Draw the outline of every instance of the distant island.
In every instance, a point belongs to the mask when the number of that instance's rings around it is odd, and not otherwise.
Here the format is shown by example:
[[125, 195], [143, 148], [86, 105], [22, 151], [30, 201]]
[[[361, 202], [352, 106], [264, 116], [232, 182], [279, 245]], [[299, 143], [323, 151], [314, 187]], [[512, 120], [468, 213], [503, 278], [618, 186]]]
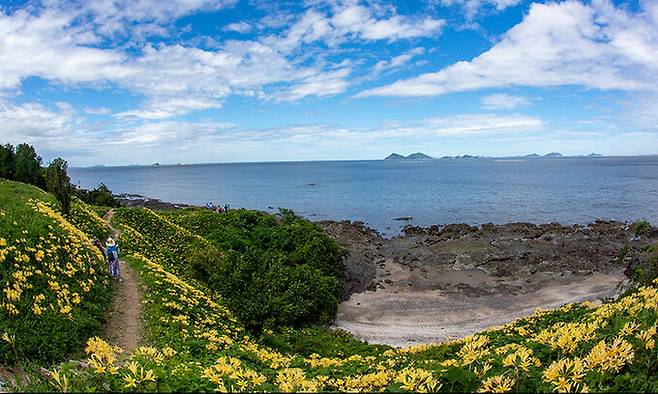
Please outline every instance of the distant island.
[[[480, 156], [467, 154], [452, 156], [444, 156], [439, 159], [516, 159], [520, 158], [525, 159], [553, 159], [573, 157], [592, 158], [605, 157], [601, 154], [597, 153], [591, 153], [587, 155], [571, 156], [565, 156], [559, 152], [552, 152], [542, 155], [536, 153], [528, 154], [521, 156], [510, 156], [500, 157]], [[397, 153], [392, 153], [383, 160], [434, 160], [434, 158], [424, 153], [417, 152], [411, 154], [406, 157]]]
[[405, 157], [405, 156], [396, 153], [392, 153], [392, 154], [385, 158], [385, 160], [432, 160], [433, 158], [423, 153], [417, 152], [409, 155]]

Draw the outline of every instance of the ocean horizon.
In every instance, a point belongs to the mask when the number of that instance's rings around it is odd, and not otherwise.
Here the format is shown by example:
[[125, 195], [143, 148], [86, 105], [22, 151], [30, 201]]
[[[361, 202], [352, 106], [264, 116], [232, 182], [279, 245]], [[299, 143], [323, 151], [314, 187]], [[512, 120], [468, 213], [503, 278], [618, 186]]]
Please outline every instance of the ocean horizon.
[[284, 207], [312, 220], [345, 220], [360, 221], [386, 235], [395, 235], [407, 224], [423, 226], [462, 223], [473, 224], [518, 222], [576, 224], [587, 224], [598, 219], [628, 221], [645, 220], [658, 223], [658, 157], [641, 156], [637, 157], [568, 157], [557, 159], [496, 159], [393, 161], [375, 160], [228, 163], [70, 168], [71, 181], [82, 188], [92, 188], [103, 182], [116, 194], [135, 194], [168, 202], [203, 206], [207, 202], [272, 212]]

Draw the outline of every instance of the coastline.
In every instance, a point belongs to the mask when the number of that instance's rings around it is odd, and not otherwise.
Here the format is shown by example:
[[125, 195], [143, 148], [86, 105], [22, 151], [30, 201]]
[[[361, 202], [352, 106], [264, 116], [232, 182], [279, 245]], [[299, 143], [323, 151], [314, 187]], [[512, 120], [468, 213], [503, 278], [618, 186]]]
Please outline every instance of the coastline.
[[[616, 296], [627, 284], [626, 275], [629, 268], [644, 264], [651, 258], [643, 250], [645, 246], [658, 242], [658, 229], [651, 226], [643, 236], [636, 236], [637, 224], [617, 221], [598, 220], [587, 225], [535, 224], [530, 223], [484, 224], [477, 226], [462, 224], [422, 227], [406, 225], [398, 236], [388, 237], [358, 221], [315, 221], [333, 239], [349, 251], [343, 281], [343, 300], [332, 328], [345, 330], [368, 342], [400, 346], [454, 339], [531, 314], [536, 309], [556, 308], [568, 302], [595, 301]], [[143, 206], [153, 209], [182, 209], [193, 205], [169, 203], [136, 195], [120, 195], [120, 200], [128, 206]], [[623, 247], [627, 252], [619, 254]]]

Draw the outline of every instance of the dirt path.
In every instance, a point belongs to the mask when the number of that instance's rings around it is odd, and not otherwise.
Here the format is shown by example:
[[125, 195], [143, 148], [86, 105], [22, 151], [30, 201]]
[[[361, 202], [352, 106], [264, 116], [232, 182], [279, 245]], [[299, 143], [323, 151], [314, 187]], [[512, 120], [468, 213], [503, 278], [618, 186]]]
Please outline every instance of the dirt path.
[[[140, 322], [142, 303], [139, 280], [136, 273], [122, 259], [120, 262], [121, 282], [117, 283], [117, 288], [112, 305], [109, 312], [104, 334], [104, 338], [108, 340], [112, 343], [119, 346], [127, 353], [139, 345], [141, 341]], [[103, 218], [111, 229], [112, 237], [116, 239], [119, 235], [119, 231], [115, 229], [111, 226], [110, 221], [114, 214], [112, 209], [105, 214]]]

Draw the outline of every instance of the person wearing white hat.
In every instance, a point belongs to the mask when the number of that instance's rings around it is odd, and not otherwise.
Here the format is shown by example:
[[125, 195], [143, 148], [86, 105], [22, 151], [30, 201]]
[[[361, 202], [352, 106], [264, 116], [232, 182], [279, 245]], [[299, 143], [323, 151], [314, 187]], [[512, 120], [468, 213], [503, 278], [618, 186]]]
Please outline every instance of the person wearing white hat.
[[111, 276], [117, 278], [121, 281], [120, 274], [119, 263], [118, 248], [113, 238], [109, 237], [106, 242], [105, 254], [109, 264], [109, 271]]

